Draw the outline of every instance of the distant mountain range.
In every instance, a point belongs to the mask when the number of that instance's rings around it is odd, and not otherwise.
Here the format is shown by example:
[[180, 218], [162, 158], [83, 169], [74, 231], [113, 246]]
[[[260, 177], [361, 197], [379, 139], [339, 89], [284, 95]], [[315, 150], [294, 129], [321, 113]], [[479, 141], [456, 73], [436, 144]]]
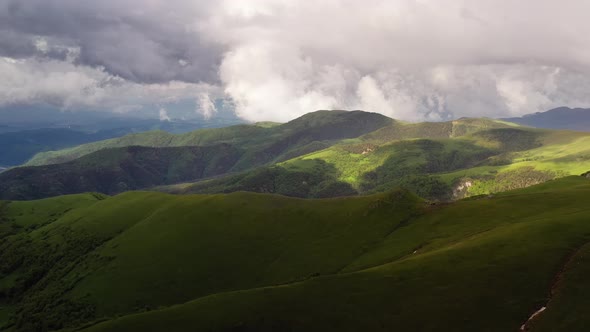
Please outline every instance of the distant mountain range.
[[576, 108], [560, 107], [544, 112], [540, 112], [526, 115], [522, 117], [508, 118], [502, 120], [539, 128], [558, 129], [565, 129], [583, 131], [590, 131], [590, 109]]

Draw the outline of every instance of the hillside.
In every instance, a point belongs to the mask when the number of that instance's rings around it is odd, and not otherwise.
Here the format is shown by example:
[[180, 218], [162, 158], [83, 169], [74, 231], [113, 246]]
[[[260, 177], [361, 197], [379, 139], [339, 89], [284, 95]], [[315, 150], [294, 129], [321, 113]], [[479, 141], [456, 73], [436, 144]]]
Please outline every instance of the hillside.
[[[138, 189], [156, 185], [176, 183], [167, 179], [140, 179], [145, 173], [135, 172], [117, 180], [119, 191], [108, 180], [106, 185], [98, 186], [96, 181], [68, 184], [69, 178], [83, 178], [87, 170], [81, 169], [80, 165], [87, 165], [92, 170], [90, 161], [98, 158], [88, 157], [105, 149], [137, 145], [154, 147], [209, 146], [216, 144], [226, 144], [239, 151], [239, 158], [224, 168], [224, 173], [241, 174], [195, 186], [181, 186], [183, 192], [216, 192], [249, 191], [275, 193], [297, 197], [325, 197], [346, 196], [374, 192], [376, 187], [381, 187], [380, 191], [391, 189], [403, 183], [411, 183], [411, 191], [431, 182], [437, 193], [419, 192], [424, 197], [447, 196], [446, 184], [422, 178], [429, 169], [406, 164], [399, 171], [420, 178], [404, 179], [385, 184], [383, 178], [373, 178], [369, 172], [373, 171], [396, 154], [420, 153], [427, 154], [436, 149], [437, 156], [424, 156], [431, 161], [437, 158], [455, 158], [457, 152], [466, 153], [466, 160], [456, 161], [442, 161], [450, 165], [438, 167], [439, 171], [445, 171], [468, 167], [493, 153], [482, 148], [460, 142], [442, 144], [424, 141], [402, 143], [397, 141], [421, 138], [457, 138], [489, 128], [511, 128], [516, 125], [487, 119], [464, 119], [443, 123], [404, 124], [377, 114], [358, 111], [318, 111], [284, 124], [265, 124], [245, 125], [216, 129], [205, 129], [181, 135], [174, 135], [163, 132], [142, 133], [89, 144], [66, 150], [41, 154], [31, 160], [30, 165], [58, 162], [66, 162], [48, 167], [29, 167], [12, 170], [0, 177], [4, 193], [0, 197], [26, 199], [54, 196], [59, 194], [95, 191], [111, 194], [129, 189]], [[319, 151], [320, 155], [328, 150], [345, 151], [345, 155], [337, 158], [345, 162], [360, 176], [364, 173], [365, 179], [352, 179], [342, 169], [342, 165], [329, 158], [323, 161], [319, 157], [310, 162], [288, 162], [284, 165], [268, 166]], [[359, 149], [370, 148], [377, 146], [385, 146], [372, 156], [381, 156], [355, 165], [356, 158], [347, 158]], [[189, 172], [180, 172], [176, 178], [178, 182], [189, 180], [193, 181], [206, 177]], [[108, 158], [109, 164], [101, 163], [102, 168], [120, 168], [119, 159]], [[443, 151], [447, 145], [456, 145], [449, 154]], [[180, 192], [176, 187], [162, 189], [173, 192]], [[80, 156], [84, 160], [80, 163], [71, 163]], [[59, 175], [55, 178], [46, 176], [48, 172]], [[260, 165], [265, 168], [247, 172]], [[386, 146], [390, 142], [399, 142], [392, 146]], [[411, 149], [416, 152], [402, 152]]]
[[[126, 118], [122, 117], [98, 119], [78, 124], [72, 119], [63, 114], [51, 123], [36, 124], [18, 123], [11, 126], [0, 126], [0, 144], [1, 148], [0, 161], [0, 166], [17, 166], [26, 162], [38, 153], [53, 151], [74, 147], [84, 144], [120, 137], [134, 133], [159, 130], [169, 133], [184, 133], [193, 131], [200, 128], [217, 127], [236, 123], [238, 121], [226, 121], [222, 118], [209, 121], [162, 121], [158, 120]], [[47, 127], [36, 128], [40, 125]], [[30, 128], [25, 130], [20, 128]]]
[[579, 175], [590, 167], [590, 134], [570, 131], [554, 131], [522, 127], [484, 119], [463, 119], [447, 123], [393, 124], [353, 140], [344, 141], [333, 146], [254, 171], [200, 182], [167, 186], [156, 189], [172, 193], [224, 193], [243, 190], [247, 191], [276, 193], [296, 197], [333, 197], [382, 192], [401, 186], [425, 198], [433, 200], [448, 200], [521, 188], [569, 175]]
[[[211, 129], [205, 129], [182, 135], [175, 135], [164, 132], [152, 132], [136, 134], [80, 146], [75, 148], [49, 154], [64, 162], [60, 163], [16, 168], [0, 175], [0, 197], [7, 199], [33, 199], [89, 191], [111, 194], [127, 190], [148, 188], [158, 185], [176, 183], [229, 173], [239, 172], [304, 154], [333, 145], [343, 139], [354, 138], [390, 124], [392, 120], [376, 113], [333, 111], [318, 111], [281, 125], [266, 123]], [[194, 151], [209, 151], [199, 155]], [[203, 169], [216, 171], [204, 172]], [[81, 155], [76, 159], [68, 160]], [[35, 164], [35, 159], [30, 163]]]
[[221, 128], [211, 128], [203, 129], [184, 134], [171, 134], [162, 131], [146, 132], [79, 146], [74, 148], [37, 154], [27, 165], [34, 166], [67, 162], [96, 151], [107, 148], [130, 146], [165, 147], [188, 146], [200, 146], [224, 143], [231, 144], [237, 147], [247, 147], [249, 155], [243, 162], [240, 167], [244, 169], [249, 168], [251, 164], [263, 164], [274, 160], [289, 152], [297, 156], [296, 148], [302, 151], [314, 151], [318, 146], [322, 148], [331, 145], [330, 141], [356, 137], [373, 131], [390, 124], [392, 120], [377, 113], [334, 111], [320, 111], [307, 114], [286, 124], [269, 126], [265, 123], [250, 125], [239, 125]]
[[[448, 122], [410, 124], [396, 121], [374, 113], [334, 111], [317, 111], [285, 124], [260, 124], [201, 130], [181, 135], [174, 135], [163, 132], [142, 133], [80, 146], [72, 149], [43, 154], [37, 157], [53, 155], [59, 160], [83, 156], [65, 163], [15, 169], [0, 175], [0, 197], [15, 199], [29, 199], [89, 191], [111, 194], [131, 189], [143, 189], [157, 186], [157, 190], [172, 193], [226, 193], [240, 191], [271, 193], [303, 198], [317, 198], [365, 195], [403, 187], [426, 199], [443, 201], [525, 187], [568, 175], [578, 175], [590, 168], [590, 134], [570, 131], [555, 131], [523, 127], [503, 121], [465, 118]], [[115, 176], [112, 170], [130, 168], [120, 159], [101, 155], [115, 145], [122, 149], [135, 144], [152, 147], [155, 151], [163, 146], [176, 148], [177, 154], [166, 154], [167, 158], [183, 160], [180, 150], [192, 146], [210, 147], [216, 144], [224, 144], [233, 151], [231, 159], [222, 165], [211, 165], [219, 172], [203, 174], [187, 166], [172, 170], [175, 176], [169, 177], [167, 167], [177, 167], [174, 161], [157, 171], [123, 171]], [[190, 159], [207, 166], [208, 160]], [[100, 160], [97, 167], [93, 167], [93, 160]], [[150, 163], [163, 164], [153, 159]]]
[[372, 331], [381, 330], [426, 331], [515, 331], [542, 305], [548, 309], [526, 325], [533, 331], [580, 331], [588, 324], [589, 269], [587, 259], [590, 237], [590, 181], [578, 175], [521, 190], [503, 193], [491, 198], [470, 199], [442, 205], [428, 205], [406, 191], [399, 190], [371, 196], [321, 200], [306, 200], [249, 193], [177, 196], [158, 193], [132, 192], [112, 197], [89, 194], [58, 197], [39, 201], [1, 203], [0, 257], [0, 324], [8, 331], [56, 330], [66, 327], [83, 327], [83, 331], [274, 331], [278, 330], [333, 331]]
[[558, 129], [565, 129], [581, 131], [590, 131], [590, 109], [560, 107], [544, 112], [540, 112], [526, 115], [522, 117], [509, 118], [503, 119], [506, 121], [539, 128]]
[[0, 199], [24, 200], [86, 192], [98, 192], [109, 194], [155, 186], [214, 176], [228, 172], [238, 161], [244, 153], [226, 144], [221, 144], [203, 147], [186, 147], [152, 148], [134, 146], [101, 150], [67, 163], [41, 166], [14, 168], [0, 174]]

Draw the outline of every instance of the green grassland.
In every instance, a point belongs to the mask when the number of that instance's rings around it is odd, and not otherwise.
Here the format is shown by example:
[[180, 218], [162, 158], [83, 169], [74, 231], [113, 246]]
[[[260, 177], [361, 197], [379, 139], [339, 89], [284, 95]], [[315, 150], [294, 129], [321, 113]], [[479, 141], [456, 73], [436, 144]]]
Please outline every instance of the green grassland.
[[348, 138], [354, 138], [386, 126], [390, 124], [392, 120], [380, 114], [357, 111], [353, 112], [339, 111], [318, 111], [303, 116], [287, 123], [278, 125], [264, 122], [251, 125], [239, 125], [222, 128], [209, 128], [176, 135], [161, 131], [145, 132], [83, 145], [68, 149], [41, 153], [32, 158], [26, 165], [35, 166], [60, 163], [73, 160], [80, 157], [103, 149], [130, 146], [165, 147], [190, 146], [203, 146], [226, 143], [239, 148], [247, 149], [249, 154], [236, 168], [248, 168], [253, 164], [263, 164], [272, 161], [293, 150], [303, 148], [312, 142], [323, 142], [328, 145], [330, 141]]
[[242, 192], [223, 195], [195, 195], [177, 196], [154, 192], [130, 192], [111, 197], [95, 194], [83, 194], [26, 202], [3, 202], [0, 206], [4, 231], [0, 243], [0, 326], [9, 331], [46, 331], [80, 327], [89, 331], [280, 331], [367, 331], [390, 330], [413, 331], [516, 331], [533, 312], [546, 305], [548, 310], [527, 325], [534, 331], [564, 331], [581, 330], [590, 323], [587, 311], [590, 307], [586, 252], [590, 238], [590, 180], [579, 176], [550, 181], [543, 184], [484, 198], [476, 197], [447, 204], [429, 204], [403, 189], [368, 196], [311, 200]]
[[[352, 140], [347, 140], [324, 149], [297, 157], [256, 171], [208, 181], [159, 188], [174, 193], [211, 193], [241, 190], [276, 193], [298, 197], [323, 197], [316, 194], [318, 188], [333, 187], [340, 189], [326, 191], [333, 196], [341, 196], [382, 192], [401, 186], [431, 200], [448, 200], [521, 188], [569, 175], [578, 175], [590, 168], [590, 134], [570, 131], [555, 131], [505, 125], [505, 123], [482, 119], [465, 119], [447, 123], [404, 124], [411, 129], [392, 139], [393, 128], [399, 127], [398, 123]], [[266, 174], [264, 186], [257, 186], [256, 175]], [[425, 135], [430, 132], [430, 138], [413, 138], [413, 135]]]
[[[0, 175], [0, 199], [31, 199], [89, 191], [113, 194], [132, 189], [153, 189], [170, 193], [199, 193], [206, 194], [248, 191], [304, 198], [323, 198], [373, 194], [403, 187], [428, 200], [444, 201], [526, 187], [564, 176], [581, 174], [590, 168], [590, 133], [529, 128], [498, 120], [465, 118], [447, 122], [403, 123], [374, 113], [335, 111], [318, 111], [284, 124], [262, 123], [215, 129], [205, 129], [181, 135], [153, 132], [132, 135], [39, 155], [30, 164], [51, 164], [13, 169]], [[159, 158], [144, 158], [129, 155], [129, 145], [151, 147], [150, 154]], [[193, 150], [207, 150], [211, 153], [197, 153]]]

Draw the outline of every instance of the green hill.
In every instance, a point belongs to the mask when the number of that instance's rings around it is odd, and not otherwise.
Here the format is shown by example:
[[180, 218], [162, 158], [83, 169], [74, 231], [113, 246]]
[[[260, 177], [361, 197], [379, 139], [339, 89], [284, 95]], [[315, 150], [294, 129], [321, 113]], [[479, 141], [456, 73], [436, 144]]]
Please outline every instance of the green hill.
[[249, 155], [242, 163], [241, 168], [249, 168], [251, 164], [259, 165], [269, 162], [294, 149], [305, 149], [306, 145], [316, 142], [323, 147], [330, 146], [329, 141], [356, 137], [373, 131], [390, 124], [392, 120], [378, 113], [334, 111], [317, 111], [306, 115], [282, 125], [271, 125], [264, 123], [249, 125], [240, 125], [222, 128], [203, 129], [184, 134], [171, 134], [162, 131], [146, 132], [79, 146], [74, 148], [38, 154], [27, 163], [28, 166], [34, 166], [60, 163], [73, 160], [90, 153], [107, 148], [131, 146], [164, 147], [189, 146], [200, 146], [226, 143], [239, 147], [248, 148]]
[[131, 192], [112, 197], [86, 194], [23, 202], [1, 203], [2, 227], [0, 246], [0, 323], [7, 330], [40, 331], [79, 327], [89, 331], [278, 331], [366, 331], [389, 330], [416, 331], [515, 331], [537, 310], [545, 305], [548, 309], [527, 325], [534, 331], [580, 331], [587, 327], [590, 291], [587, 256], [590, 238], [590, 182], [580, 175], [486, 198], [462, 200], [451, 204], [429, 205], [403, 190], [362, 197], [319, 200], [307, 200], [250, 193], [175, 196], [159, 193]]
[[33, 199], [89, 191], [96, 191], [109, 194], [167, 184], [199, 179], [232, 172], [239, 172], [325, 148], [343, 139], [353, 138], [390, 124], [392, 120], [376, 113], [333, 111], [320, 111], [311, 113], [283, 125], [270, 125], [266, 123], [255, 125], [244, 125], [215, 129], [205, 129], [181, 135], [174, 135], [163, 132], [142, 133], [80, 146], [72, 149], [44, 154], [33, 159], [30, 164], [37, 164], [39, 160], [48, 157], [49, 165], [29, 166], [10, 170], [0, 176], [0, 199]]
[[[95, 191], [111, 194], [130, 189], [142, 189], [158, 186], [157, 190], [173, 193], [226, 193], [238, 191], [249, 191], [305, 198], [339, 197], [382, 192], [401, 186], [427, 199], [443, 201], [525, 187], [568, 175], [578, 175], [590, 168], [590, 134], [570, 131], [557, 131], [529, 128], [497, 120], [465, 118], [448, 122], [407, 124], [374, 113], [335, 111], [318, 111], [281, 125], [267, 123], [201, 130], [181, 135], [154, 132], [132, 135], [38, 156], [36, 160], [49, 162], [81, 157], [66, 163], [10, 170], [0, 176], [0, 197], [15, 199], [40, 198], [62, 194]], [[110, 156], [113, 145], [125, 150], [131, 144], [150, 146], [153, 150], [174, 147], [175, 153], [149, 152], [155, 157], [144, 163]], [[231, 151], [231, 156], [223, 159], [194, 156], [184, 158], [181, 150], [194, 146], [212, 150], [208, 155], [215, 156], [218, 144], [225, 144], [220, 154]], [[218, 170], [204, 173], [196, 167]], [[168, 161], [162, 162], [154, 159], [158, 154]], [[198, 165], [190, 168], [189, 161]], [[126, 171], [131, 167], [142, 169]]]
[[41, 166], [16, 168], [0, 173], [0, 182], [2, 187], [0, 198], [17, 200], [32, 199], [92, 191], [110, 194], [131, 190], [213, 176], [226, 173], [238, 162], [243, 152], [227, 144], [221, 144], [203, 147], [184, 147], [154, 148], [134, 146], [101, 150], [67, 163]]
[[[401, 186], [429, 199], [447, 200], [497, 192], [525, 187], [568, 175], [578, 175], [590, 167], [590, 134], [570, 131], [553, 131], [514, 126], [488, 120], [465, 119], [447, 123], [429, 123], [402, 125], [411, 128], [395, 137], [387, 134], [397, 123], [352, 140], [344, 141], [333, 146], [254, 171], [205, 181], [163, 187], [158, 190], [174, 193], [208, 193], [231, 192], [240, 190], [275, 193], [298, 197], [311, 197], [342, 196], [380, 192]], [[424, 135], [430, 138], [419, 138], [414, 135]]]

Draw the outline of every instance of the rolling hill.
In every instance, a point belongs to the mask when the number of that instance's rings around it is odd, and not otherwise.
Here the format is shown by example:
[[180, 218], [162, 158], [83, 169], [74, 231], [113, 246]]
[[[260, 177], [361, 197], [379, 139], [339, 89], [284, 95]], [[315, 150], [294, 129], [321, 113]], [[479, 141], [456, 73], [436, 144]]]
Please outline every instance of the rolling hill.
[[482, 119], [464, 119], [448, 123], [428, 123], [401, 125], [396, 123], [355, 139], [341, 142], [330, 147], [250, 172], [197, 182], [167, 186], [157, 189], [171, 193], [224, 193], [243, 190], [247, 191], [276, 193], [296, 197], [331, 197], [382, 192], [401, 186], [431, 200], [448, 200], [521, 188], [569, 175], [579, 175], [590, 167], [590, 134], [570, 131], [555, 131], [523, 127]]
[[[385, 330], [424, 331], [516, 331], [524, 324], [530, 331], [579, 331], [587, 327], [590, 289], [586, 281], [590, 272], [588, 258], [590, 238], [590, 180], [580, 177], [568, 177], [520, 190], [445, 204], [429, 205], [404, 189], [362, 197], [310, 200], [251, 193], [176, 196], [152, 192], [129, 192], [112, 197], [96, 194], [67, 195], [38, 201], [0, 202], [0, 325], [6, 331], [48, 331], [69, 328], [86, 331], [374, 331]], [[542, 307], [548, 308], [531, 321], [527, 319]]]
[[[95, 172], [111, 174], [113, 169], [125, 168], [120, 159], [105, 156], [102, 151], [137, 145], [157, 148], [168, 147], [185, 148], [190, 145], [206, 147], [218, 144], [227, 144], [238, 151], [239, 158], [224, 168], [224, 172], [245, 176], [244, 182], [239, 175], [230, 177], [229, 182], [240, 182], [234, 185], [220, 185], [221, 192], [242, 190], [275, 193], [298, 197], [328, 197], [354, 195], [368, 190], [360, 190], [356, 184], [341, 178], [333, 164], [317, 160], [306, 164], [311, 167], [298, 171], [295, 166], [285, 170], [279, 166], [247, 172], [257, 167], [275, 164], [337, 145], [358, 149], [367, 144], [373, 146], [399, 140], [425, 137], [436, 138], [454, 138], [488, 128], [507, 128], [515, 125], [487, 119], [466, 119], [445, 123], [405, 124], [377, 114], [358, 111], [318, 111], [284, 124], [267, 124], [243, 125], [217, 129], [206, 129], [180, 135], [174, 135], [163, 132], [147, 132], [84, 145], [75, 148], [40, 154], [29, 162], [32, 166], [11, 170], [0, 177], [1, 197], [13, 199], [26, 199], [89, 191], [96, 191], [111, 194], [119, 187], [119, 192], [129, 189], [147, 188], [151, 185], [175, 183], [168, 179], [141, 179], [144, 173], [136, 172], [127, 176], [110, 176], [104, 185], [99, 186], [96, 180], [77, 180], [89, 177], [96, 179]], [[191, 181], [222, 173], [202, 175], [186, 169], [177, 172], [176, 182]], [[377, 168], [384, 158], [370, 162]], [[100, 160], [96, 167], [92, 166], [92, 160]], [[480, 148], [476, 148], [479, 154], [487, 154]], [[168, 170], [162, 169], [157, 174], [165, 174]], [[425, 183], [422, 178], [413, 183]], [[359, 172], [365, 168], [356, 166]]]
[[0, 199], [25, 200], [93, 191], [109, 194], [161, 185], [214, 176], [228, 172], [239, 160], [244, 152], [225, 144], [203, 147], [184, 147], [154, 148], [134, 146], [101, 150], [67, 163], [43, 166], [14, 168], [0, 174]]
[[119, 117], [115, 118], [103, 118], [92, 121], [92, 117], [81, 124], [67, 122], [68, 117], [62, 114], [58, 118], [63, 122], [37, 124], [46, 127], [36, 128], [36, 124], [17, 123], [12, 126], [0, 126], [0, 144], [1, 148], [0, 159], [0, 166], [17, 166], [29, 161], [34, 156], [39, 153], [75, 147], [80, 145], [124, 136], [129, 134], [147, 131], [160, 130], [169, 133], [184, 133], [207, 127], [218, 127], [229, 124], [234, 124], [238, 121], [227, 121], [223, 119], [208, 121], [163, 121], [151, 119], [139, 119]]
[[[226, 193], [240, 191], [271, 193], [303, 198], [322, 198], [378, 193], [402, 186], [426, 199], [443, 201], [525, 187], [563, 176], [580, 174], [590, 168], [590, 134], [570, 131], [556, 131], [524, 127], [503, 121], [465, 118], [449, 122], [405, 124], [377, 114], [358, 111], [318, 111], [284, 124], [265, 123], [201, 130], [180, 135], [157, 132], [141, 133], [79, 146], [75, 148], [40, 154], [29, 163], [41, 165], [12, 169], [0, 175], [0, 197], [7, 199], [30, 199], [90, 191], [112, 194], [132, 189], [146, 189], [157, 185], [157, 190], [173, 193]], [[231, 157], [210, 160], [187, 151], [196, 146], [210, 150], [213, 157], [219, 143], [226, 147], [219, 151], [221, 155], [231, 150]], [[206, 172], [188, 165], [188, 161], [216, 171]], [[145, 160], [137, 154], [148, 148], [152, 157]]]
[[243, 162], [241, 168], [247, 168], [252, 164], [263, 164], [277, 159], [290, 152], [297, 154], [294, 150], [311, 151], [329, 146], [331, 141], [357, 137], [389, 125], [392, 120], [380, 114], [357, 111], [350, 112], [342, 111], [319, 111], [307, 114], [288, 123], [275, 125], [267, 123], [248, 125], [239, 125], [221, 128], [203, 129], [184, 134], [171, 134], [161, 131], [148, 132], [130, 135], [119, 138], [81, 145], [74, 148], [38, 154], [27, 163], [28, 166], [34, 166], [66, 162], [105, 148], [123, 147], [131, 145], [153, 147], [199, 146], [226, 143], [242, 148], [247, 148], [249, 154]]

